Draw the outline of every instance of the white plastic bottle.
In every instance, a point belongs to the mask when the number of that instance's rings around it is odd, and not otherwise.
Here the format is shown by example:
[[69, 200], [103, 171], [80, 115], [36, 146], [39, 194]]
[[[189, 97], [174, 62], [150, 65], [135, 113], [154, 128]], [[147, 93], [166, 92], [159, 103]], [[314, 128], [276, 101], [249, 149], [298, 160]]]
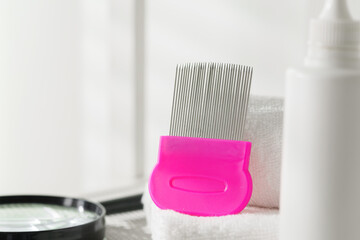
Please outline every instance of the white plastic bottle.
[[287, 73], [284, 128], [282, 177], [281, 182], [280, 217], [280, 240], [360, 240], [360, 59], [359, 55], [360, 29], [359, 22], [353, 20], [350, 15], [345, 0], [327, 0], [323, 11], [318, 19], [313, 19], [310, 26], [309, 47], [304, 67], [296, 69], [289, 69]]

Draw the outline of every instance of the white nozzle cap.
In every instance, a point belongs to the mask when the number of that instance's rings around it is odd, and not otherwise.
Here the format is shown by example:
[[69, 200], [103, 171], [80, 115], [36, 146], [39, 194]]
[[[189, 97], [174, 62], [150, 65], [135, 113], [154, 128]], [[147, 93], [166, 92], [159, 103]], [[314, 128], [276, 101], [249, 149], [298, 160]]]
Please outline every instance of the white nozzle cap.
[[351, 16], [348, 9], [346, 0], [330, 0], [326, 1], [324, 8], [319, 18], [322, 19], [326, 19], [333, 20], [335, 19], [340, 20], [338, 19], [352, 20]]
[[308, 55], [305, 61], [307, 65], [315, 61], [328, 61], [341, 63], [342, 62], [351, 61], [348, 59], [353, 59], [358, 58], [358, 50], [360, 43], [360, 23], [352, 19], [348, 9], [346, 0], [327, 0], [319, 18], [311, 20], [309, 39], [309, 50]]

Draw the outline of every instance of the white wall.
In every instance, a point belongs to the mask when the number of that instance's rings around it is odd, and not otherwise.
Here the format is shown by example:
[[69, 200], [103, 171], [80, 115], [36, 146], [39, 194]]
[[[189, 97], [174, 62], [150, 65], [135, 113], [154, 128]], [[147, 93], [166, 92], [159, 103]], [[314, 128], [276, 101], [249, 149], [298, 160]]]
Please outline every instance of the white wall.
[[[147, 2], [147, 63], [146, 67], [147, 103], [146, 107], [147, 125], [146, 139], [147, 175], [156, 161], [159, 135], [168, 135], [175, 69], [177, 63], [205, 61], [238, 63], [254, 66], [254, 73], [251, 94], [277, 96], [284, 96], [284, 79], [286, 68], [292, 65], [301, 65], [305, 54], [309, 19], [317, 16], [321, 9], [323, 0], [300, 0], [296, 1], [282, 0], [269, 1], [265, 0], [227, 0], [223, 1], [213, 0], [186, 0], [178, 1], [152, 0]], [[360, 10], [360, 1], [353, 0], [348, 2], [354, 16], [360, 18], [356, 10]]]
[[80, 138], [81, 116], [79, 111], [81, 104], [80, 86], [81, 30], [80, 7], [78, 2], [46, 1], [0, 1], [0, 10], [0, 114], [0, 194], [16, 193], [45, 192], [74, 194], [76, 189], [80, 189], [81, 183], [78, 179], [82, 177], [80, 157]]
[[135, 113], [135, 58], [135, 6], [132, 0], [124, 0], [120, 1], [114, 0], [101, 1], [95, 0], [83, 0], [82, 5], [82, 18], [83, 22], [82, 37], [82, 86], [81, 93], [83, 97], [81, 112], [82, 112], [82, 162], [83, 166], [82, 191], [88, 192], [114, 188], [123, 184], [136, 177], [136, 164], [135, 157], [137, 149], [135, 135], [136, 128]]
[[79, 195], [85, 192], [97, 191], [120, 186], [135, 178], [136, 172], [135, 154], [137, 150], [134, 137], [135, 128], [135, 86], [133, 82], [135, 71], [134, 57], [135, 51], [134, 37], [135, 21], [134, 5], [132, 0], [121, 1], [113, 0], [100, 1], [44, 0], [9, 0], [0, 2], [0, 165], [0, 194], [38, 193], [51, 194]]

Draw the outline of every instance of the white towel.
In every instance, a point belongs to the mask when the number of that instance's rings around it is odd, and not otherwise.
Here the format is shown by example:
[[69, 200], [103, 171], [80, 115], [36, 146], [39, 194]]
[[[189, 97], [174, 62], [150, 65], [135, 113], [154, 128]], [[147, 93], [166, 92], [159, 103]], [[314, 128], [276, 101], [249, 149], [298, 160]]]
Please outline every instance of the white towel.
[[281, 154], [283, 115], [283, 100], [280, 98], [251, 96], [250, 98], [244, 134], [244, 140], [252, 142], [252, 147], [249, 166], [249, 170], [253, 181], [253, 193], [249, 205], [253, 206], [262, 207], [279, 208], [280, 186]]
[[191, 240], [195, 239], [200, 240], [204, 239], [239, 240], [273, 240], [278, 239], [278, 230], [279, 218], [278, 214], [280, 183], [281, 150], [283, 105], [282, 99], [266, 97], [257, 97], [251, 96], [249, 104], [246, 126], [244, 134], [244, 140], [252, 142], [252, 149], [249, 168], [253, 181], [253, 193], [249, 205], [251, 206], [244, 209], [240, 214], [217, 217], [199, 217], [183, 214], [170, 210], [161, 210], [154, 204], [149, 196], [148, 189], [145, 190], [143, 201], [148, 223], [154, 240]]
[[146, 191], [143, 198], [143, 202], [149, 227], [153, 240], [241, 240], [278, 240], [279, 216], [278, 209], [247, 207], [240, 214], [217, 217], [200, 217], [183, 214], [170, 210], [161, 210], [154, 204]]

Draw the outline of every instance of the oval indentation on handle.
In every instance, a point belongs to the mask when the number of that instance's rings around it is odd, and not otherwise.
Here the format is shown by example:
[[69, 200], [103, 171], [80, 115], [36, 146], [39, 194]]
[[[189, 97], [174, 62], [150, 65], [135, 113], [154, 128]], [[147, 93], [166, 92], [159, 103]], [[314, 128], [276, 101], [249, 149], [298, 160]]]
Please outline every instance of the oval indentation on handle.
[[180, 190], [189, 192], [206, 193], [218, 193], [225, 192], [227, 188], [227, 186], [226, 182], [219, 180], [211, 178], [206, 177], [190, 176], [180, 176], [178, 177], [173, 177], [170, 181], [170, 186], [173, 188]]

